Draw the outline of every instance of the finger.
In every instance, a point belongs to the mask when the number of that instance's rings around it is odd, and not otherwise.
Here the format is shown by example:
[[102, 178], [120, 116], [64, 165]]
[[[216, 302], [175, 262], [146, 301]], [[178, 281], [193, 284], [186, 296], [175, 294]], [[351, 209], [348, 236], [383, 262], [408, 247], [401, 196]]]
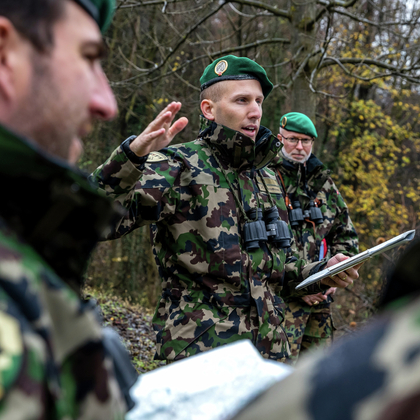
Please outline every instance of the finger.
[[145, 130], [144, 132], [156, 131], [157, 129], [161, 128], [166, 124], [170, 124], [174, 116], [172, 112], [167, 110], [167, 111], [158, 115], [148, 126]]
[[335, 257], [337, 261], [337, 262], [341, 262], [346, 260], [350, 258], [349, 257], [343, 254], [340, 253], [336, 254], [333, 258]]
[[153, 146], [154, 141], [163, 134], [165, 133], [165, 129], [161, 127], [161, 129], [154, 131], [150, 133], [146, 133], [144, 132], [139, 136], [130, 144], [130, 148], [136, 155], [140, 157], [145, 156], [152, 151], [161, 149], [163, 146], [159, 144], [154, 147]]
[[167, 125], [167, 129], [180, 109], [182, 105], [180, 102], [172, 102], [160, 112], [156, 118], [149, 124], [145, 131], [154, 131], [159, 128], [166, 124]]
[[365, 262], [365, 261], [362, 262], [353, 267], [354, 269], [358, 270]]
[[349, 275], [346, 271], [344, 271], [342, 272], [338, 274], [337, 273], [337, 278], [338, 276], [341, 280], [345, 281]]
[[349, 277], [350, 277], [354, 280], [358, 278], [359, 276], [357, 269], [354, 268], [350, 268], [346, 270]]
[[142, 143], [145, 145], [150, 145], [153, 141], [154, 140], [166, 132], [165, 128], [161, 128], [157, 130], [146, 134], [142, 135]]
[[[344, 288], [352, 284], [353, 282], [353, 281], [352, 277], [347, 274], [345, 276], [341, 277], [338, 275], [334, 276], [333, 280], [337, 281], [337, 284], [340, 284], [340, 287]], [[340, 274], [342, 274], [341, 272]]]
[[159, 118], [164, 114], [169, 111], [169, 112], [174, 113], [174, 112], [177, 113], [180, 109], [182, 105], [180, 102], [176, 102], [174, 101], [169, 104], [159, 113], [155, 119]]
[[188, 123], [188, 119], [185, 117], [181, 117], [181, 118], [174, 122], [173, 124], [168, 131], [169, 133], [169, 137], [172, 139], [174, 137], [181, 131], [185, 128]]
[[328, 277], [322, 280], [322, 283], [331, 287], [335, 287], [344, 288], [348, 286], [353, 283], [353, 280], [349, 277], [346, 278], [346, 280], [342, 280], [338, 275], [332, 277]]

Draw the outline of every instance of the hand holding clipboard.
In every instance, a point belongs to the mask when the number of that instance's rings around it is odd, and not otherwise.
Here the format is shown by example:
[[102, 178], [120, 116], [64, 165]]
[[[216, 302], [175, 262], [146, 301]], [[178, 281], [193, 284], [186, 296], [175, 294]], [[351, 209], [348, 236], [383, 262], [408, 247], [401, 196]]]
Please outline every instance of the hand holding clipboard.
[[306, 287], [327, 277], [331, 277], [340, 273], [350, 268], [360, 264], [372, 257], [394, 248], [412, 240], [415, 235], [415, 230], [410, 230], [383, 243], [336, 264], [321, 271], [309, 277], [297, 286], [296, 290]]

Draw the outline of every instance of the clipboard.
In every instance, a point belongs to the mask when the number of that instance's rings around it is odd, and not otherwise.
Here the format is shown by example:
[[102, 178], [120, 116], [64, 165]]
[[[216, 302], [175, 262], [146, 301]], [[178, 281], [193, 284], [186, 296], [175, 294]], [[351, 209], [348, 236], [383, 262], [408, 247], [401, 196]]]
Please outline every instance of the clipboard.
[[340, 262], [333, 266], [327, 268], [309, 277], [296, 286], [296, 290], [302, 289], [327, 277], [333, 276], [342, 272], [368, 259], [399, 246], [412, 240], [415, 235], [416, 230], [410, 230], [389, 240], [369, 249], [350, 258]]

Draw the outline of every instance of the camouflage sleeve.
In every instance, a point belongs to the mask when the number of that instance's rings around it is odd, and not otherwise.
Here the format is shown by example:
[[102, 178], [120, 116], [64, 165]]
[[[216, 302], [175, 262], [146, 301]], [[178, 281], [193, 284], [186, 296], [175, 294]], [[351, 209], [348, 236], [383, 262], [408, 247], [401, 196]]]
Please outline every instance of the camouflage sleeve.
[[[112, 362], [104, 353], [99, 342], [75, 351], [72, 356], [64, 361], [59, 370], [43, 338], [29, 329], [25, 330], [25, 325], [18, 316], [19, 310], [9, 302], [6, 311], [0, 310], [0, 419], [18, 419], [53, 418], [59, 420], [70, 419], [103, 420], [123, 420], [126, 408], [116, 381], [112, 374]], [[4, 293], [0, 288], [0, 303], [5, 307]]]
[[324, 286], [319, 282], [313, 284], [305, 288], [298, 290], [295, 289], [298, 284], [308, 277], [324, 269], [326, 265], [326, 260], [319, 261], [311, 263], [300, 258], [296, 249], [294, 255], [286, 261], [285, 270], [285, 283], [281, 294], [283, 298], [288, 296], [299, 297], [311, 294], [315, 294], [327, 290], [328, 286]]
[[330, 188], [328, 196], [328, 208], [336, 209], [335, 210], [334, 220], [331, 229], [326, 238], [332, 256], [338, 253], [343, 253], [344, 255], [353, 256], [359, 252], [359, 245], [357, 233], [350, 217], [348, 208], [344, 200], [333, 181], [329, 178]]
[[106, 239], [114, 239], [122, 236], [141, 226], [157, 222], [174, 213], [179, 197], [179, 191], [175, 188], [179, 178], [182, 161], [172, 150], [166, 148], [165, 153], [154, 153], [159, 157], [152, 162], [148, 161], [139, 165], [131, 161], [125, 152], [122, 145], [115, 150], [107, 161], [92, 173], [91, 179], [98, 184], [100, 189], [119, 203], [126, 210], [126, 214], [120, 221], [115, 230], [106, 234]]
[[311, 275], [316, 273], [325, 268], [326, 260], [310, 262], [301, 258], [296, 245], [296, 241], [289, 223], [289, 229], [291, 237], [291, 246], [289, 252], [287, 253], [285, 267], [285, 279], [282, 291], [281, 293], [282, 297], [291, 297], [289, 296], [300, 297], [309, 294], [315, 294], [321, 292], [323, 292], [328, 288], [323, 286], [320, 282], [313, 284], [305, 288], [298, 290], [295, 289], [298, 284]]
[[3, 235], [0, 229], [0, 419], [113, 420], [123, 420], [127, 407], [116, 378], [111, 357], [104, 347], [102, 330], [93, 307], [84, 303], [48, 266], [33, 249], [9, 233]]

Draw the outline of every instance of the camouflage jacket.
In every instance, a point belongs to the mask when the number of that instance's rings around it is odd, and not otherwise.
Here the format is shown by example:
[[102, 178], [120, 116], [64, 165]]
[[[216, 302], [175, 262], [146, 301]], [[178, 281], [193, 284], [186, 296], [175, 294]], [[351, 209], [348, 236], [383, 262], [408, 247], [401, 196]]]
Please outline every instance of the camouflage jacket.
[[[308, 209], [310, 200], [317, 199], [322, 204], [320, 208], [324, 219], [322, 224], [315, 225], [306, 220], [297, 227], [292, 228], [300, 258], [313, 262], [320, 260], [321, 246], [323, 239], [327, 246], [325, 253], [328, 258], [338, 253], [342, 253], [351, 256], [358, 253], [358, 236], [351, 220], [347, 206], [332, 179], [330, 175], [331, 171], [326, 168], [312, 153], [305, 165], [291, 161], [283, 155], [280, 150], [279, 156], [273, 162], [272, 168], [281, 173], [287, 193], [291, 202], [298, 199], [301, 205], [302, 211]], [[288, 299], [295, 300], [294, 296]]]
[[[239, 312], [254, 307], [257, 313], [257, 329], [251, 339], [264, 356], [279, 359], [283, 357], [286, 350], [284, 334], [282, 328], [282, 300], [276, 295], [283, 285], [290, 289], [311, 271], [316, 272], [320, 264], [303, 268], [304, 262], [266, 242], [257, 251], [247, 252], [241, 239], [245, 219], [235, 200], [239, 201], [245, 212], [257, 207], [271, 208], [269, 194], [279, 210], [281, 218], [287, 221], [287, 213], [282, 193], [273, 172], [264, 167], [277, 155], [280, 144], [267, 129], [261, 127], [257, 145], [249, 138], [240, 133], [203, 119], [199, 137], [193, 142], [167, 147], [159, 152], [150, 154], [147, 160], [135, 157], [129, 148], [129, 139], [116, 149], [109, 159], [92, 174], [99, 186], [129, 211], [116, 230], [109, 234], [108, 239], [124, 235], [142, 225], [153, 223], [152, 232], [155, 256], [162, 282], [162, 295], [154, 317], [154, 326], [157, 333], [157, 357], [170, 360], [185, 357], [185, 349], [195, 342], [204, 341], [203, 334], [211, 328], [220, 326], [222, 322], [232, 322], [232, 327], [223, 343], [241, 339]], [[221, 344], [216, 340], [208, 340], [200, 349], [207, 349]], [[273, 351], [276, 342], [283, 350]]]
[[68, 284], [79, 288], [88, 256], [98, 237], [114, 215], [109, 203], [89, 186], [87, 180], [64, 164], [47, 157], [28, 143], [0, 127], [0, 172], [3, 183], [3, 198], [0, 208], [0, 419], [106, 419], [115, 420], [124, 418], [126, 403], [115, 378], [111, 359], [104, 348], [102, 332], [95, 308], [79, 299], [77, 294]]
[[360, 331], [339, 341], [326, 351], [319, 351], [304, 357], [296, 369], [291, 375], [275, 385], [257, 398], [238, 415], [233, 418], [237, 420], [249, 420], [257, 418], [268, 420], [286, 419], [291, 420], [337, 420], [400, 420], [420, 418], [420, 283], [419, 279], [420, 265], [420, 241], [416, 242], [403, 256], [399, 261], [392, 277], [383, 301], [388, 303], [385, 312], [379, 315]]

